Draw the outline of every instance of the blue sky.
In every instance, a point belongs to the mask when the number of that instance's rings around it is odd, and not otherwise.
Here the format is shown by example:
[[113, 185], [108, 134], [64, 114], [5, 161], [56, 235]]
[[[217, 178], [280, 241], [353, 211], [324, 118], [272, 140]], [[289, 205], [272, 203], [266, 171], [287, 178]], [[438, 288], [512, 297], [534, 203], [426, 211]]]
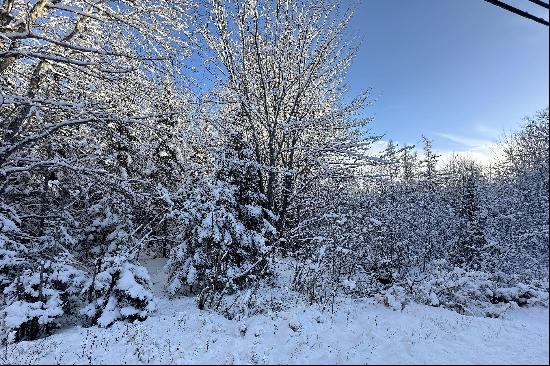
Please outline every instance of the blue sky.
[[[473, 151], [482, 156], [503, 132], [518, 129], [522, 118], [548, 106], [549, 92], [549, 36], [548, 27], [505, 11], [481, 0], [364, 0], [359, 2], [350, 30], [362, 39], [361, 47], [348, 76], [348, 82], [352, 95], [370, 87], [376, 103], [365, 110], [365, 114], [375, 118], [372, 130], [402, 143], [417, 143], [422, 133], [434, 140], [434, 146], [441, 151]], [[548, 12], [526, 0], [506, 0], [511, 4], [548, 19]]]

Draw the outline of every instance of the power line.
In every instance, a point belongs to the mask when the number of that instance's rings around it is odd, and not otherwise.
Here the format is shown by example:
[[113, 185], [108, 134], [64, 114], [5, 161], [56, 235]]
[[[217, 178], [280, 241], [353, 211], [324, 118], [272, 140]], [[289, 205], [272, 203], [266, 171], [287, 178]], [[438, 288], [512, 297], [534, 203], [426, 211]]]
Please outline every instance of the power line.
[[[544, 25], [549, 26], [549, 22], [546, 20], [542, 18], [537, 17], [531, 14], [517, 8], [516, 8], [498, 0], [484, 0], [487, 2], [506, 10], [521, 16], [532, 20]], [[542, 1], [536, 1], [544, 4]], [[537, 0], [529, 0], [534, 2]], [[545, 5], [548, 6], [546, 3]]]
[[544, 2], [540, 0], [527, 0], [529, 1], [540, 6], [545, 7], [543, 8], [549, 9], [549, 4]]

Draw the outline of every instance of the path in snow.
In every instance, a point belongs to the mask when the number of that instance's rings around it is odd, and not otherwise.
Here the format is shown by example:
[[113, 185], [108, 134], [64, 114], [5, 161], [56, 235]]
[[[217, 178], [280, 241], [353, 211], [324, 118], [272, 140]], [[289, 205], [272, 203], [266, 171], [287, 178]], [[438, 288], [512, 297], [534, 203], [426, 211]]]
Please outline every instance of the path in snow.
[[[437, 363], [548, 364], [549, 320], [548, 309], [537, 308], [516, 310], [506, 315], [506, 319], [494, 319], [463, 316], [448, 310], [413, 304], [400, 311], [394, 311], [368, 300], [341, 300], [335, 308], [334, 314], [322, 311], [316, 306], [299, 305], [288, 311], [255, 316], [241, 320], [228, 320], [216, 313], [198, 310], [191, 298], [171, 300], [159, 295], [159, 310], [146, 321], [132, 324], [118, 322], [108, 329], [78, 327], [64, 330], [42, 340], [11, 345], [0, 352], [0, 362], [7, 363], [252, 363], [315, 363], [319, 364], [344, 363]], [[160, 293], [163, 281], [162, 260], [148, 262], [156, 292]]]

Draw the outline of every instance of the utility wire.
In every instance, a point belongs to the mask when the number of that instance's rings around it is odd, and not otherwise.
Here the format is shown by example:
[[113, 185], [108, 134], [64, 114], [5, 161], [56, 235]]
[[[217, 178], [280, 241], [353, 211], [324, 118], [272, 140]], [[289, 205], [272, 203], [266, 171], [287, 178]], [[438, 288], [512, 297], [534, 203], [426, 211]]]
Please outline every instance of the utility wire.
[[540, 6], [545, 7], [543, 8], [549, 9], [549, 4], [544, 2], [540, 0], [527, 0], [529, 1]]
[[[521, 16], [532, 20], [544, 25], [549, 26], [549, 22], [546, 20], [542, 18], [537, 17], [531, 14], [498, 0], [484, 0], [487, 2], [506, 10]], [[536, 0], [529, 0], [534, 2]], [[543, 4], [545, 3], [540, 2]]]

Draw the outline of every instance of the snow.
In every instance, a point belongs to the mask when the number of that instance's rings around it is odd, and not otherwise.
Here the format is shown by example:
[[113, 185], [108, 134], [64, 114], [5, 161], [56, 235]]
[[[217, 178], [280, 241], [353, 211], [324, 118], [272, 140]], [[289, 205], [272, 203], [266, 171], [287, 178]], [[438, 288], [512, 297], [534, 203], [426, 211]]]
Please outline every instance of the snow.
[[115, 296], [111, 295], [106, 305], [97, 321], [98, 325], [103, 326], [101, 327], [106, 327], [121, 317], [121, 313], [119, 308], [117, 306], [117, 300]]
[[263, 212], [263, 209], [259, 207], [250, 205], [245, 205], [245, 207], [248, 211], [250, 215], [256, 218], [262, 217], [261, 216]]
[[0, 232], [6, 232], [13, 231], [17, 231], [17, 227], [15, 223], [13, 223], [13, 221], [8, 219], [4, 216], [1, 213], [0, 215]]
[[142, 300], [149, 300], [149, 293], [145, 291], [143, 285], [136, 282], [136, 274], [141, 279], [143, 279], [146, 283], [149, 282], [149, 275], [144, 271], [139, 271], [140, 268], [129, 263], [124, 263], [122, 269], [120, 273], [120, 277], [117, 284], [118, 289], [125, 292], [133, 298], [136, 298]]
[[430, 292], [430, 305], [437, 306], [440, 304], [439, 298], [435, 292]]
[[186, 277], [187, 283], [187, 284], [192, 285], [196, 279], [197, 276], [197, 272], [194, 266], [192, 264], [189, 266], [189, 270]]
[[45, 303], [41, 301], [34, 302], [16, 301], [11, 304], [2, 310], [6, 315], [4, 319], [5, 325], [9, 328], [15, 328], [35, 317], [38, 317], [39, 324], [48, 324], [55, 318], [63, 314], [63, 312], [60, 306], [60, 302], [59, 297], [53, 294]]
[[393, 310], [373, 300], [340, 298], [325, 310], [316, 305], [311, 306], [298, 302], [285, 310], [229, 320], [214, 312], [198, 310], [193, 298], [169, 299], [162, 295], [164, 277], [162, 260], [152, 260], [147, 263], [158, 299], [158, 311], [145, 321], [132, 323], [118, 322], [106, 329], [96, 327], [86, 328], [74, 327], [61, 330], [54, 335], [42, 340], [12, 344], [0, 352], [0, 363], [99, 363], [103, 364], [140, 363], [248, 364], [253, 363], [329, 364], [370, 363], [447, 363], [476, 364], [480, 363], [503, 364], [548, 364], [549, 318], [548, 309], [541, 307], [511, 310], [499, 319], [464, 316], [452, 311], [423, 305], [407, 304], [403, 310]]

